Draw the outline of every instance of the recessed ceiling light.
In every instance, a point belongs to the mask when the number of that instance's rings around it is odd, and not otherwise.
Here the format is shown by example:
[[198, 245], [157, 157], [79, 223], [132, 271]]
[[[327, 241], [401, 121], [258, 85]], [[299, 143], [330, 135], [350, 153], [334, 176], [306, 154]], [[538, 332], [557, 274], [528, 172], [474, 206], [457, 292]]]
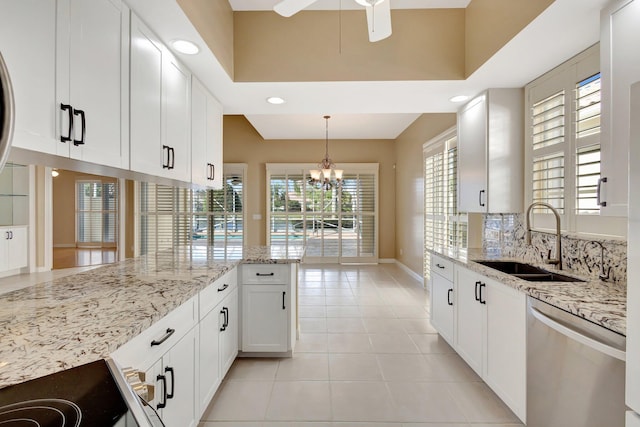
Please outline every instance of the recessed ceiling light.
[[469, 99], [469, 96], [463, 95], [456, 95], [458, 96], [454, 96], [449, 100], [452, 102], [458, 103], [459, 102], [463, 102]]
[[171, 43], [174, 49], [181, 53], [191, 55], [197, 54], [200, 50], [198, 46], [194, 43], [186, 40], [175, 40]]
[[279, 97], [269, 97], [268, 99], [267, 97], [267, 102], [271, 104], [278, 105], [285, 103], [285, 101], [283, 98]]

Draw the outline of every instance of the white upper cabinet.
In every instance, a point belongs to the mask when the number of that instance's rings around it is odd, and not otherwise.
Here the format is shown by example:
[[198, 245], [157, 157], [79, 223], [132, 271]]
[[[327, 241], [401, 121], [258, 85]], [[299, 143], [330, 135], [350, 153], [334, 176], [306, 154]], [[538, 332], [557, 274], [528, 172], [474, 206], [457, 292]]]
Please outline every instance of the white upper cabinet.
[[0, 22], [0, 46], [6, 58], [15, 90], [16, 106], [16, 136], [13, 143], [16, 147], [117, 167], [128, 167], [128, 145], [126, 119], [127, 114], [128, 26], [128, 9], [118, 0], [96, 0], [89, 3], [81, 0], [40, 1], [32, 0], [3, 1]]
[[601, 90], [602, 101], [601, 156], [601, 177], [606, 179], [601, 188], [601, 202], [607, 203], [601, 206], [601, 214], [611, 216], [627, 216], [628, 180], [628, 169], [622, 165], [626, 165], [628, 160], [630, 120], [629, 110], [630, 106], [630, 85], [640, 80], [640, 56], [636, 50], [640, 43], [640, 1], [616, 1], [601, 12], [601, 75], [602, 81]]
[[187, 182], [191, 182], [190, 99], [191, 76], [187, 69], [183, 67], [153, 33], [132, 13], [131, 26], [131, 90], [130, 94], [131, 110], [131, 170], [152, 175], [161, 176]]
[[192, 182], [198, 185], [218, 189], [223, 187], [222, 177], [223, 173], [222, 150], [222, 108], [220, 104], [204, 87], [197, 79], [193, 78], [192, 83], [191, 104], [192, 102], [191, 115], [192, 167]]
[[490, 89], [465, 105], [458, 113], [458, 211], [463, 212], [500, 213], [510, 213], [523, 212], [523, 93], [521, 89]]

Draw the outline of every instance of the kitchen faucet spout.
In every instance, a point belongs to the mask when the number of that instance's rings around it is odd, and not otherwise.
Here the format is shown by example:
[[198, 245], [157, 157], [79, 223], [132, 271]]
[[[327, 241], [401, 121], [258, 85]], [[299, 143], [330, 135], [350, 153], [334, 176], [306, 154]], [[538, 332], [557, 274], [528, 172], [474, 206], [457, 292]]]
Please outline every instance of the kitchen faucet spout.
[[544, 202], [533, 202], [528, 206], [526, 213], [526, 244], [531, 245], [531, 227], [530, 214], [533, 207], [540, 206], [550, 209], [554, 215], [556, 220], [556, 258], [552, 260], [550, 249], [548, 256], [547, 263], [557, 265], [559, 270], [562, 270], [562, 258], [561, 237], [560, 216], [557, 210], [549, 204]]
[[600, 256], [600, 268], [599, 279], [604, 281], [609, 279], [611, 269], [611, 265], [605, 272], [604, 251], [604, 247], [602, 243], [598, 241], [593, 240], [588, 242], [585, 245], [585, 249], [590, 244], [595, 244], [600, 246], [600, 251], [601, 249]]

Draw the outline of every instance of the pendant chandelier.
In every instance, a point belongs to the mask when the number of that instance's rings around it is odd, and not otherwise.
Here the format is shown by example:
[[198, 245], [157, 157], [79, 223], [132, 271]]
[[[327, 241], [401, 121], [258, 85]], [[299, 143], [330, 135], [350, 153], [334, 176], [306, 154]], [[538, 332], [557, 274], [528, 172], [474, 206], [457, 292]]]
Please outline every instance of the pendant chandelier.
[[326, 122], [325, 143], [325, 156], [317, 166], [317, 169], [310, 170], [311, 181], [313, 185], [317, 185], [326, 190], [328, 190], [335, 186], [335, 187], [339, 187], [342, 180], [343, 170], [339, 169], [336, 169], [336, 166], [329, 157], [328, 148], [328, 121], [331, 117], [327, 115], [324, 118]]

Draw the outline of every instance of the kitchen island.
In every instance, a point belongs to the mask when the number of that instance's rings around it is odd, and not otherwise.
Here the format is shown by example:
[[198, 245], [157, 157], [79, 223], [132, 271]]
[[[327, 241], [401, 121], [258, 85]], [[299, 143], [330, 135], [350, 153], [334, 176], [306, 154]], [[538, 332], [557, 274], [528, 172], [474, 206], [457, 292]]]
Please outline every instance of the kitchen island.
[[219, 248], [205, 247], [161, 252], [112, 264], [64, 277], [47, 281], [0, 295], [0, 324], [2, 331], [0, 350], [0, 387], [20, 382], [66, 369], [106, 357], [239, 264], [244, 262], [254, 264], [299, 263], [304, 253], [303, 246], [275, 247], [260, 247]]

